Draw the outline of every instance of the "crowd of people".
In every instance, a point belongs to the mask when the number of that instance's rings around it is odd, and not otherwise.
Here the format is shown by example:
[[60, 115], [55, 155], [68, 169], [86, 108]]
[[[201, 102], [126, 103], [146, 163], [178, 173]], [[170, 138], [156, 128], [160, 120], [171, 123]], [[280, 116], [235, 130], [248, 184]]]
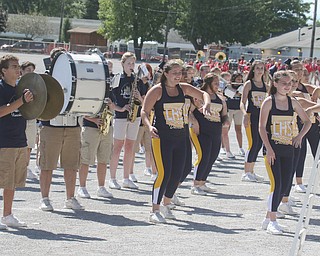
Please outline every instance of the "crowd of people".
[[[53, 171], [59, 166], [64, 169], [64, 177], [66, 188], [65, 208], [82, 211], [84, 207], [76, 198], [91, 198], [86, 186], [89, 167], [97, 163], [97, 196], [107, 198], [114, 197], [105, 184], [108, 165], [110, 169], [109, 189], [139, 189], [134, 171], [135, 154], [143, 149], [145, 156], [145, 175], [150, 176], [153, 182], [152, 193], [152, 207], [149, 218], [151, 223], [164, 223], [168, 219], [176, 219], [172, 209], [185, 204], [175, 193], [193, 169], [193, 182], [190, 190], [193, 195], [204, 196], [208, 193], [215, 193], [216, 189], [208, 185], [207, 180], [214, 163], [220, 160], [219, 154], [224, 154], [227, 159], [244, 158], [242, 182], [260, 182], [265, 179], [254, 172], [255, 161], [262, 148], [271, 189], [269, 193], [266, 216], [261, 227], [271, 234], [281, 234], [286, 229], [276, 221], [285, 214], [297, 214], [292, 208], [291, 186], [295, 175], [296, 179], [294, 190], [301, 193], [307, 192], [302, 180], [308, 140], [314, 157], [319, 140], [319, 128], [317, 100], [320, 96], [320, 87], [309, 82], [314, 81], [311, 69], [316, 73], [317, 68], [312, 64], [289, 59], [281, 66], [270, 58], [266, 61], [240, 58], [236, 69], [217, 61], [186, 63], [179, 59], [171, 60], [154, 69], [147, 62], [140, 65], [136, 74], [136, 56], [128, 51], [121, 57], [122, 73], [113, 74], [111, 61], [106, 62], [111, 80], [111, 90], [106, 106], [106, 115], [71, 116], [67, 123], [58, 122], [60, 114], [54, 120], [37, 122], [33, 120], [26, 121], [19, 112], [19, 107], [33, 100], [33, 94], [26, 89], [21, 97], [17, 98], [15, 91], [18, 79], [26, 73], [35, 71], [35, 64], [28, 62], [19, 65], [19, 60], [11, 55], [5, 55], [0, 60], [0, 162], [0, 187], [4, 189], [3, 194], [4, 205], [0, 228], [19, 227], [27, 225], [12, 214], [12, 205], [15, 188], [25, 186], [26, 178], [37, 179], [37, 174], [28, 167], [31, 151], [37, 143], [37, 165], [40, 171], [41, 211], [54, 211], [49, 195]], [[238, 146], [236, 155], [230, 145], [229, 132], [233, 122]], [[123, 182], [119, 184], [117, 177], [118, 163], [123, 150]], [[243, 148], [243, 125], [246, 132], [248, 150]], [[51, 53], [51, 61], [64, 51], [60, 49]], [[77, 175], [79, 176], [79, 187], [76, 191]], [[304, 78], [305, 69], [310, 77]]]

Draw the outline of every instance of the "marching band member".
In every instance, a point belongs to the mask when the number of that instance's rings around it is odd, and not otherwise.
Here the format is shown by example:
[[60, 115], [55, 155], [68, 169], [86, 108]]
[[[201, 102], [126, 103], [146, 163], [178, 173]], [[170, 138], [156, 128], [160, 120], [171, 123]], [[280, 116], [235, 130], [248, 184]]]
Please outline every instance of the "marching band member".
[[108, 192], [105, 187], [106, 170], [111, 158], [113, 137], [112, 136], [113, 133], [112, 120], [113, 113], [109, 109], [109, 105], [106, 108], [100, 117], [90, 117], [86, 116], [83, 118], [83, 122], [81, 136], [81, 153], [79, 175], [79, 181], [80, 185], [77, 192], [78, 196], [82, 198], [90, 198], [90, 195], [87, 190], [86, 185], [87, 178], [89, 169], [89, 165], [95, 165], [95, 158], [97, 158], [97, 173], [98, 185], [97, 196], [100, 197], [109, 198], [113, 197], [112, 193]]
[[[144, 89], [142, 80], [138, 80], [136, 85], [132, 84], [135, 82], [135, 76], [133, 72], [135, 66], [136, 56], [132, 53], [128, 52], [122, 55], [121, 61], [123, 72], [120, 77], [120, 81], [113, 85], [112, 93], [113, 101], [115, 105], [115, 114], [113, 124], [114, 129], [113, 132], [113, 152], [111, 156], [110, 167], [110, 176], [109, 187], [112, 189], [121, 189], [121, 188], [116, 179], [116, 172], [122, 148], [124, 147], [124, 155], [123, 162], [124, 174], [123, 187], [128, 188], [137, 189], [138, 187], [129, 177], [130, 172], [134, 156], [134, 144], [138, 134], [141, 117], [137, 115], [132, 123], [128, 118], [129, 111], [132, 112], [132, 107], [129, 103], [136, 99], [143, 103], [143, 97], [146, 92]], [[134, 86], [138, 87], [135, 89], [132, 87]]]
[[[263, 62], [259, 60], [254, 61], [252, 66], [247, 77], [247, 81], [245, 82], [241, 99], [240, 108], [244, 114], [244, 118], [243, 122], [245, 127], [249, 146], [248, 150], [246, 154], [244, 168], [245, 173], [242, 176], [242, 181], [248, 181], [252, 182], [263, 181], [263, 177], [256, 174], [253, 170], [257, 156], [262, 146], [262, 141], [259, 134], [258, 129], [260, 109], [262, 103], [266, 97], [267, 90], [267, 86], [264, 81], [263, 78], [265, 71], [265, 67]], [[248, 100], [247, 110], [245, 106]]]
[[[27, 120], [26, 134], [27, 140], [27, 149], [28, 147], [27, 154], [28, 163], [27, 174], [27, 178], [30, 179], [38, 179], [38, 175], [29, 167], [30, 159], [31, 152], [33, 148], [35, 148], [37, 133], [37, 128], [36, 119], [32, 119], [34, 120]], [[23, 63], [22, 63], [20, 67], [21, 76], [28, 73], [33, 73], [35, 69], [35, 64], [31, 62], [27, 61]]]
[[225, 102], [218, 93], [219, 87], [219, 77], [213, 73], [209, 73], [204, 78], [204, 82], [200, 89], [209, 94], [211, 99], [210, 108], [211, 115], [206, 115], [205, 113], [201, 113], [198, 109], [200, 108], [202, 103], [197, 100], [193, 101], [196, 107], [193, 114], [199, 125], [198, 124], [199, 129], [191, 128], [191, 138], [197, 154], [198, 158], [194, 166], [194, 184], [191, 190], [191, 193], [197, 195], [206, 195], [207, 192], [212, 194], [216, 190], [207, 186], [206, 185], [206, 180], [209, 175], [213, 165], [219, 154], [221, 144], [222, 124], [229, 124], [227, 112], [227, 107]]
[[[307, 133], [305, 137], [303, 138], [301, 147], [300, 154], [296, 169], [296, 182], [295, 191], [302, 193], [306, 192], [306, 189], [302, 181], [304, 166], [307, 151], [307, 147], [306, 140], [309, 144], [312, 152], [313, 157], [315, 157], [319, 141], [319, 122], [316, 118], [317, 114], [312, 117], [311, 122], [312, 120], [312, 125], [310, 129]], [[303, 75], [303, 65], [297, 59], [291, 62], [292, 70], [296, 72], [298, 77], [299, 83], [296, 92], [293, 92], [293, 95], [297, 95], [304, 98], [308, 100], [316, 100], [320, 95], [319, 91], [320, 89], [313, 85], [301, 82]], [[301, 128], [301, 123], [298, 121], [299, 128]]]
[[[185, 162], [186, 153], [185, 148], [185, 144], [186, 140], [183, 111], [182, 110], [185, 103], [185, 94], [194, 97], [204, 100], [204, 104], [201, 109], [207, 116], [210, 112], [209, 108], [210, 98], [206, 92], [199, 90], [188, 84], [180, 83], [182, 72], [182, 67], [179, 62], [173, 61], [169, 61], [165, 66], [161, 79], [161, 83], [154, 86], [148, 91], [141, 111], [144, 124], [148, 127], [152, 138], [152, 148], [155, 162], [157, 167], [158, 175], [153, 186], [152, 197], [152, 211], [149, 217], [150, 222], [157, 223], [161, 223], [165, 222], [165, 218], [170, 219], [175, 218], [168, 206], [178, 186]], [[155, 117], [153, 125], [150, 123], [149, 118], [150, 112], [154, 107]], [[160, 213], [160, 204], [163, 198], [163, 202], [161, 208], [162, 217]]]
[[[242, 128], [243, 114], [240, 108], [241, 98], [241, 94], [239, 91], [241, 88], [243, 84], [243, 76], [240, 72], [236, 72], [232, 74], [231, 79], [231, 83], [227, 85], [227, 86], [224, 91], [224, 95], [226, 98], [226, 100], [228, 111], [229, 120], [230, 124], [234, 121], [234, 125], [236, 134], [236, 138], [238, 143], [239, 149], [239, 155], [244, 156], [245, 152], [243, 148], [242, 147]], [[228, 90], [232, 92], [232, 97], [228, 94]], [[229, 125], [227, 133], [231, 130]], [[224, 134], [224, 127], [222, 133]]]
[[[53, 207], [49, 198], [49, 195], [52, 179], [53, 170], [57, 168], [57, 164], [60, 156], [60, 165], [64, 170], [64, 177], [66, 188], [66, 199], [63, 206], [68, 209], [81, 210], [84, 208], [75, 197], [75, 190], [77, 173], [80, 163], [81, 129], [76, 116], [66, 116], [58, 115], [57, 117], [48, 121], [41, 121], [42, 125], [40, 132], [40, 154], [39, 158], [40, 172], [40, 189], [42, 198], [40, 202], [40, 209], [44, 211], [53, 211]], [[55, 58], [59, 52], [66, 51], [59, 48], [52, 50], [50, 55], [51, 59]]]
[[[271, 234], [282, 234], [285, 228], [278, 224], [276, 214], [283, 195], [288, 186], [291, 186], [290, 178], [293, 166], [294, 147], [300, 147], [302, 142], [303, 137], [311, 127], [311, 123], [308, 117], [297, 100], [288, 96], [292, 85], [292, 78], [288, 72], [284, 71], [277, 71], [273, 77], [274, 81], [270, 89], [270, 95], [263, 103], [261, 107], [259, 123], [259, 132], [266, 149], [265, 156], [265, 161], [266, 167], [270, 180], [270, 194], [268, 200], [268, 207], [267, 214], [261, 227]], [[303, 127], [297, 136], [293, 137], [294, 111], [298, 114], [303, 123]]]
[[12, 213], [12, 206], [15, 192], [15, 188], [25, 186], [27, 171], [27, 145], [25, 132], [26, 126], [26, 120], [23, 118], [18, 110], [19, 107], [33, 100], [33, 94], [27, 89], [20, 98], [17, 98], [15, 87], [20, 74], [19, 59], [12, 55], [6, 55], [0, 58], [0, 71], [2, 79], [0, 81], [0, 178], [0, 188], [3, 188], [3, 216], [0, 222], [0, 229], [7, 229], [7, 226], [12, 227], [21, 227], [26, 226], [26, 223], [19, 221]]

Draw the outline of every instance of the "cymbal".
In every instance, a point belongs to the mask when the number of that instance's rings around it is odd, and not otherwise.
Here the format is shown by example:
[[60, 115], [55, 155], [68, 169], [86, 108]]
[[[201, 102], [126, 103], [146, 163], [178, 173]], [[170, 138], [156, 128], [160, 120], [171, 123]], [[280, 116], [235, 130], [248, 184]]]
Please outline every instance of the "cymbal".
[[55, 118], [61, 111], [64, 104], [64, 93], [62, 88], [60, 84], [56, 79], [49, 75], [45, 74], [40, 74], [40, 75], [44, 81], [47, 89], [47, 102], [43, 111], [39, 117], [37, 118], [40, 120], [46, 121]]
[[47, 100], [47, 91], [45, 83], [41, 76], [35, 73], [29, 73], [22, 76], [18, 83], [16, 87], [16, 96], [21, 97], [25, 89], [29, 89], [33, 95], [33, 101], [24, 104], [18, 109], [23, 117], [28, 120], [35, 119], [42, 113], [45, 107]]

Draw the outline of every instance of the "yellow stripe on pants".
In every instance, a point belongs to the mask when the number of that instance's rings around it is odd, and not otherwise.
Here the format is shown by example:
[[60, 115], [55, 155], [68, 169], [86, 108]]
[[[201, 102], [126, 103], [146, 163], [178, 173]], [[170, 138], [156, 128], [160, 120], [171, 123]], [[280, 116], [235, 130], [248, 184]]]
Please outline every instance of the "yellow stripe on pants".
[[157, 168], [157, 172], [158, 172], [157, 178], [154, 184], [154, 189], [156, 189], [160, 188], [164, 178], [164, 168], [162, 158], [160, 142], [160, 138], [152, 138], [152, 145], [154, 160]]

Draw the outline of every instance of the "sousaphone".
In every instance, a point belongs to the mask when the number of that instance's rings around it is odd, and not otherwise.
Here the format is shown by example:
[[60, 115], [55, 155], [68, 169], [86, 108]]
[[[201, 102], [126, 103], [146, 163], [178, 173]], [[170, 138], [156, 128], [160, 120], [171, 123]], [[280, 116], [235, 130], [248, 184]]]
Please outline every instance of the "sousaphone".
[[60, 112], [63, 106], [64, 102], [64, 96], [62, 88], [57, 80], [50, 76], [45, 74], [41, 75], [34, 73], [29, 73], [22, 76], [18, 83], [16, 87], [16, 96], [21, 97], [25, 89], [29, 89], [33, 95], [33, 101], [24, 104], [18, 109], [23, 117], [28, 120], [35, 119], [43, 120], [44, 121], [49, 120], [57, 116]]

